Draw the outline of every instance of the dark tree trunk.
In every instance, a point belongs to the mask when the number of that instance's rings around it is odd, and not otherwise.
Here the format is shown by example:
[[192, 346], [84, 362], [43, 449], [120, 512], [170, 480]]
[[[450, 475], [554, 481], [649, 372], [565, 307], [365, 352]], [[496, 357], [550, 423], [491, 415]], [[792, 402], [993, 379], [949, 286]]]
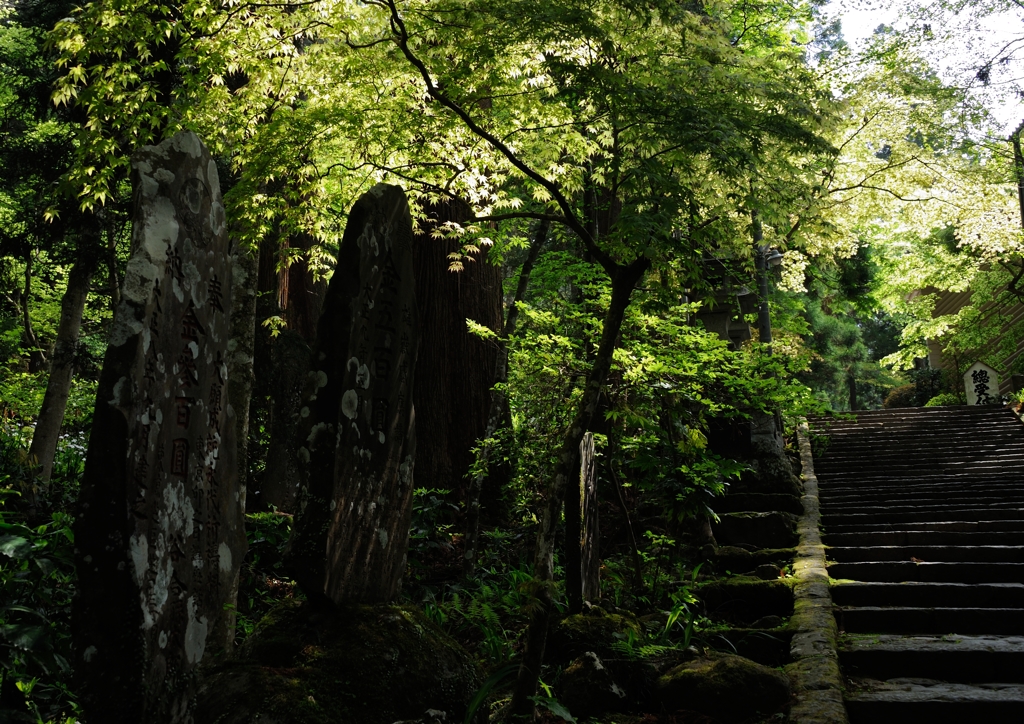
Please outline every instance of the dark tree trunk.
[[312, 359], [310, 346], [297, 331], [287, 329], [273, 341], [271, 353], [273, 376], [269, 384], [269, 390], [273, 402], [270, 423], [270, 441], [261, 488], [261, 504], [284, 512], [295, 513], [301, 481], [297, 451], [302, 444], [298, 434], [303, 406], [303, 394]]
[[29, 371], [34, 373], [45, 369], [47, 362], [46, 354], [41, 348], [33, 328], [30, 315], [34, 255], [30, 251], [26, 256], [25, 278], [24, 291], [22, 296], [23, 328], [23, 342], [29, 349]]
[[856, 378], [852, 371], [847, 374], [847, 380], [849, 395], [849, 403], [851, 411], [855, 411], [858, 409], [857, 398], [857, 387]]
[[501, 295], [502, 289], [501, 269], [487, 261], [485, 253], [464, 263], [464, 269], [457, 273], [449, 272], [449, 254], [460, 250], [458, 240], [431, 237], [431, 232], [447, 221], [458, 222], [471, 217], [471, 209], [464, 201], [428, 206], [429, 219], [414, 240], [414, 258], [421, 337], [414, 387], [418, 437], [416, 467], [417, 488], [451, 490], [454, 500], [467, 500], [467, 476], [473, 461], [472, 450], [486, 432], [497, 349], [493, 342], [484, 340], [468, 331], [467, 318], [498, 333], [502, 325]]
[[[48, 485], [51, 476], [56, 447], [71, 387], [78, 343], [89, 284], [96, 265], [94, 250], [85, 243], [69, 274], [66, 290], [61, 303], [61, 314], [51, 361], [50, 373], [30, 449], [30, 457], [36, 468], [39, 486], [43, 489]], [[37, 493], [34, 489], [29, 503], [34, 508], [39, 504]]]
[[308, 257], [308, 252], [316, 243], [315, 239], [307, 233], [294, 234], [288, 241], [288, 249], [302, 249], [303, 255], [299, 258], [294, 260], [283, 273], [285, 279], [284, 312], [288, 328], [297, 332], [311, 346], [315, 341], [318, 322], [327, 288], [327, 282], [323, 279], [316, 279]]
[[[229, 407], [234, 411], [237, 477], [243, 515], [246, 509], [249, 465], [249, 413], [253, 387], [256, 311], [258, 258], [258, 248], [241, 247], [234, 241], [231, 252], [232, 263], [230, 337], [227, 359], [228, 371], [227, 391]], [[225, 612], [226, 649], [229, 653], [233, 650], [235, 629], [239, 576], [236, 575], [228, 598], [232, 607]]]
[[107, 269], [108, 281], [110, 293], [110, 307], [112, 311], [117, 309], [121, 296], [121, 281], [118, 269], [117, 250], [117, 231], [114, 220], [110, 220], [105, 226], [106, 237], [105, 262]]
[[529, 284], [530, 275], [547, 237], [549, 221], [541, 221], [521, 271], [516, 291], [503, 328], [496, 357], [486, 428], [478, 462], [478, 473], [474, 476], [467, 498], [467, 517], [464, 552], [464, 573], [468, 576], [475, 572], [478, 549], [482, 491], [489, 472], [491, 446], [490, 441], [498, 430], [508, 410], [507, 394], [495, 387], [508, 381], [508, 353], [507, 342], [515, 332], [519, 314], [518, 304], [523, 300]]
[[632, 291], [650, 265], [648, 258], [640, 257], [628, 266], [614, 268], [611, 300], [605, 316], [601, 340], [573, 421], [564, 434], [553, 479], [547, 490], [537, 539], [534, 567], [534, 585], [538, 601], [532, 608], [526, 644], [510, 709], [511, 717], [532, 719], [536, 708], [532, 699], [536, 694], [549, 626], [554, 607], [552, 595], [554, 579], [553, 558], [558, 518], [565, 500], [566, 487], [578, 471], [577, 464], [580, 444], [591, 423], [600, 401], [602, 389], [611, 367], [613, 353]]
[[284, 242], [284, 249], [300, 249], [304, 254], [283, 269], [278, 268], [283, 249], [265, 250], [271, 262], [261, 267], [261, 284], [268, 291], [274, 291], [275, 303], [265, 305], [266, 316], [280, 315], [285, 323], [286, 331], [274, 338], [267, 334], [261, 335], [267, 344], [262, 357], [267, 369], [267, 381], [264, 386], [265, 396], [271, 400], [265, 416], [265, 424], [270, 432], [266, 463], [260, 486], [260, 506], [272, 506], [283, 512], [295, 512], [299, 482], [295, 439], [296, 423], [302, 407], [302, 393], [305, 375], [310, 368], [310, 347], [315, 343], [317, 324], [327, 287], [326, 281], [315, 279], [306, 253], [316, 242], [309, 234], [296, 234]]

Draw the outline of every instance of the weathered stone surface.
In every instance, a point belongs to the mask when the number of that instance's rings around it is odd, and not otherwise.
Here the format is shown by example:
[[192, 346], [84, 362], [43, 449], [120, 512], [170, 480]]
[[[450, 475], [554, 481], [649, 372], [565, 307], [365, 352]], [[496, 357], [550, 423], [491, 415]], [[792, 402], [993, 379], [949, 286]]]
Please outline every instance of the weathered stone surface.
[[848, 720], [842, 694], [844, 681], [839, 668], [836, 648], [837, 626], [832, 610], [824, 550], [819, 529], [821, 517], [818, 496], [818, 485], [807, 427], [805, 423], [800, 426], [798, 437], [800, 451], [804, 514], [799, 522], [800, 542], [793, 569], [798, 582], [794, 589], [794, 613], [789, 626], [796, 632], [790, 643], [791, 664], [786, 667], [794, 686], [795, 700], [790, 712], [790, 721], [802, 724], [845, 724]]
[[626, 689], [615, 680], [612, 673], [594, 652], [585, 652], [582, 656], [571, 662], [561, 674], [556, 689], [559, 701], [564, 704], [576, 718], [591, 716], [623, 710], [628, 702]]
[[297, 452], [307, 471], [290, 559], [293, 574], [308, 595], [338, 602], [384, 602], [392, 599], [399, 590], [406, 563], [412, 499], [415, 434], [412, 387], [418, 344], [418, 335], [411, 248], [412, 226], [405, 194], [398, 187], [379, 184], [358, 200], [351, 211], [323, 309], [310, 373], [311, 391], [299, 416], [310, 421], [304, 446]]
[[826, 655], [819, 656], [805, 656], [785, 667], [786, 672], [790, 675], [795, 691], [803, 691], [837, 689], [836, 682], [843, 681], [837, 658]]
[[801, 692], [790, 710], [790, 721], [799, 724], [842, 724], [848, 721], [842, 691], [835, 689], [820, 689]]
[[658, 680], [658, 692], [663, 706], [668, 710], [691, 709], [713, 717], [722, 723], [742, 722], [758, 714], [769, 715], [784, 708], [789, 702], [790, 692], [788, 677], [783, 673], [738, 656], [727, 654], [713, 653], [705, 657], [696, 658], [672, 669]]
[[195, 667], [229, 648], [233, 635], [232, 597], [246, 547], [244, 531], [244, 490], [236, 483], [234, 414], [227, 402], [227, 363], [232, 273], [216, 166], [196, 135], [184, 131], [155, 147], [144, 147], [133, 156], [134, 209], [131, 257], [127, 266], [121, 302], [115, 313], [101, 377], [75, 527], [78, 591], [73, 616], [76, 662], [85, 709], [91, 722], [190, 722]]
[[782, 512], [741, 512], [721, 514], [719, 522], [713, 525], [714, 534], [717, 540], [724, 545], [738, 546], [743, 545], [761, 548], [785, 548], [795, 546], [799, 540], [796, 531], [796, 516]]
[[[241, 648], [237, 657], [205, 675], [199, 689], [196, 722], [224, 724], [244, 724], [270, 722], [281, 724], [391, 724], [402, 720], [464, 722], [469, 702], [481, 683], [472, 658], [414, 607], [389, 605], [365, 606], [357, 605], [319, 610], [292, 600], [273, 610]], [[478, 712], [475, 722], [486, 719]]]

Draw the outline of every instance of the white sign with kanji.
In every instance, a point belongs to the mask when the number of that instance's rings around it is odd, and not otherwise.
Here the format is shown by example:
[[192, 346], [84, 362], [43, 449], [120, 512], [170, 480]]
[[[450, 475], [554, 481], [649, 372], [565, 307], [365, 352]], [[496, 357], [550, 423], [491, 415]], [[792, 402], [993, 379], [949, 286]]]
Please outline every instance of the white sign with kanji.
[[992, 368], [978, 361], [969, 368], [963, 377], [965, 386], [967, 405], [980, 405], [1000, 403], [998, 375]]

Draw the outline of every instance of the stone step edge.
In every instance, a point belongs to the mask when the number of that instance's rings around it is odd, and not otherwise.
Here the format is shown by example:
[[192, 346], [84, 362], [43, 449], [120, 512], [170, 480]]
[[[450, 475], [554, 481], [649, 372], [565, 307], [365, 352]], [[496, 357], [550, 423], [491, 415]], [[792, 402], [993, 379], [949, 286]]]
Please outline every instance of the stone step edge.
[[797, 433], [802, 469], [803, 495], [801, 499], [804, 511], [798, 522], [799, 541], [793, 566], [797, 582], [794, 588], [794, 613], [789, 624], [794, 631], [790, 653], [791, 663], [785, 668], [794, 681], [795, 694], [789, 717], [794, 724], [850, 724], [843, 698], [845, 687], [838, 660], [838, 629], [833, 612], [825, 550], [820, 531], [821, 514], [818, 497], [818, 484], [814, 469], [807, 421], [803, 418], [798, 427]]
[[953, 653], [972, 652], [997, 653], [1024, 656], [1024, 636], [986, 634], [964, 635], [949, 634], [941, 635], [906, 634], [848, 634], [842, 638], [840, 645], [841, 653], [869, 651], [900, 654], [920, 652], [935, 653]]

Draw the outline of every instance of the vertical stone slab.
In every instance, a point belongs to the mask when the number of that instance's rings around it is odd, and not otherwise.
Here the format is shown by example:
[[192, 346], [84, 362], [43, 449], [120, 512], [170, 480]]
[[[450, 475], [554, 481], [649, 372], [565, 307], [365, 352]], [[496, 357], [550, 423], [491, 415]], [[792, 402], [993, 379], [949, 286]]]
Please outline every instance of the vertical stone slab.
[[399, 187], [381, 184], [362, 196], [352, 208], [322, 311], [310, 380], [313, 390], [301, 415], [310, 421], [305, 445], [298, 451], [306, 472], [289, 560], [292, 572], [309, 597], [341, 602], [383, 602], [397, 595], [405, 568], [411, 513], [415, 443], [415, 419], [412, 400], [413, 376], [419, 340], [412, 255], [412, 226], [405, 194]]
[[999, 384], [998, 375], [995, 370], [981, 362], [976, 362], [963, 375], [967, 405], [974, 405], [998, 404], [1001, 400], [999, 393]]
[[581, 560], [582, 600], [594, 602], [600, 599], [600, 565], [599, 542], [600, 536], [598, 502], [596, 483], [596, 468], [595, 449], [593, 433], [587, 432], [580, 444], [581, 530]]
[[134, 201], [132, 245], [120, 304], [115, 313], [101, 376], [75, 526], [76, 558], [79, 586], [73, 612], [75, 667], [90, 722], [190, 723], [196, 666], [226, 650], [233, 635], [232, 597], [246, 545], [244, 531], [244, 492], [236, 482], [234, 415], [227, 401], [227, 365], [232, 273], [216, 165], [196, 135], [184, 131], [155, 147], [143, 147], [132, 158]]

